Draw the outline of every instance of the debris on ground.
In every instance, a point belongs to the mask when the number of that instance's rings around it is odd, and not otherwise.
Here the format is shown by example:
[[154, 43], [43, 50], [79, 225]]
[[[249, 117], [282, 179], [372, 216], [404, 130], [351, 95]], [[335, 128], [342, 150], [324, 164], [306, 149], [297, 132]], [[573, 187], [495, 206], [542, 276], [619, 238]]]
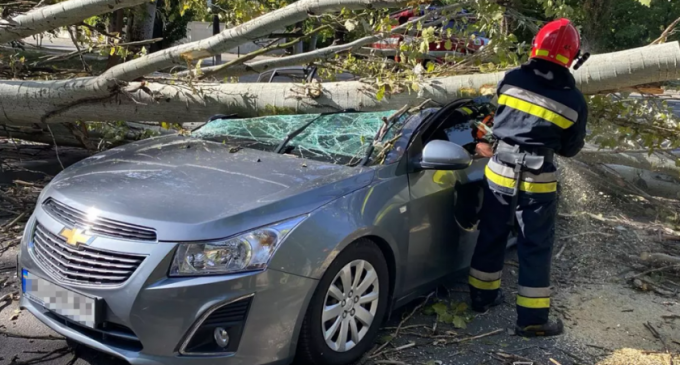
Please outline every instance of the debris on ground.
[[623, 348], [616, 351], [605, 359], [597, 363], [597, 365], [657, 365], [680, 364], [680, 356], [678, 353], [672, 354], [656, 352], [645, 351], [629, 348]]

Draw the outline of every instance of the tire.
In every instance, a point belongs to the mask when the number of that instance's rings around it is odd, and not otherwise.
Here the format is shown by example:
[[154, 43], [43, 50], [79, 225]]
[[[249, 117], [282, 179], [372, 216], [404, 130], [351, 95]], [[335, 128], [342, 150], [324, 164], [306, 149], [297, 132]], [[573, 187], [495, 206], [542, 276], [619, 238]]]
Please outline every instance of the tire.
[[[389, 299], [390, 281], [387, 264], [381, 251], [376, 244], [367, 239], [360, 239], [341, 252], [328, 268], [320, 281], [310, 302], [301, 330], [295, 364], [326, 365], [344, 365], [353, 363], [372, 347], [385, 315]], [[353, 301], [345, 301], [345, 307], [337, 298], [341, 293], [343, 299], [350, 293], [342, 286], [343, 278], [341, 273], [348, 266], [351, 281], [357, 280], [356, 273], [361, 270], [357, 285], [352, 284], [349, 289], [364, 290], [360, 294], [352, 293]], [[366, 313], [374, 312], [373, 318], [369, 325], [365, 325]], [[378, 280], [369, 280], [372, 284], [364, 283], [371, 270]], [[344, 327], [347, 338], [344, 349], [339, 346], [343, 343], [341, 336]], [[321, 323], [325, 308], [327, 312], [327, 321]], [[331, 333], [328, 342], [324, 333]], [[338, 290], [330, 291], [332, 284]], [[358, 343], [354, 343], [353, 339], [359, 339]], [[355, 301], [361, 295], [361, 301]], [[360, 305], [364, 310], [358, 309]], [[333, 346], [328, 345], [329, 340]]]

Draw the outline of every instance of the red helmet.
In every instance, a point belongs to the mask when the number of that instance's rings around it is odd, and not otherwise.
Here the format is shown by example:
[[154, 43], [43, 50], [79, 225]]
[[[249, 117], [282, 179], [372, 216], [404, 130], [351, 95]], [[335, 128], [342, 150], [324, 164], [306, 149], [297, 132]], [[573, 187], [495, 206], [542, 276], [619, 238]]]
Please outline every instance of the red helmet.
[[568, 19], [563, 18], [558, 20], [550, 22], [540, 29], [533, 41], [532, 45], [531, 58], [543, 59], [570, 68], [573, 62], [579, 55], [581, 43], [578, 31]]

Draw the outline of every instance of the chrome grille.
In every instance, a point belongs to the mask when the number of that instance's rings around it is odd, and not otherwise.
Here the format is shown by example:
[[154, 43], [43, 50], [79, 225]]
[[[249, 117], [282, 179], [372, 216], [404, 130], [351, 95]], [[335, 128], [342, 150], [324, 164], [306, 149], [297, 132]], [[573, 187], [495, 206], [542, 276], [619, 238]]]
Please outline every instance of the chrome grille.
[[67, 206], [55, 200], [50, 198], [43, 203], [43, 208], [47, 213], [64, 224], [76, 227], [88, 227], [88, 231], [95, 235], [134, 240], [155, 241], [157, 237], [154, 229], [116, 221], [105, 218], [99, 217], [92, 222], [88, 219], [87, 213], [75, 209]]
[[38, 222], [34, 230], [31, 251], [39, 264], [58, 279], [64, 282], [102, 286], [109, 285], [118, 285], [124, 283], [134, 272], [145, 258], [141, 256], [105, 251], [82, 245], [75, 247], [70, 245], [61, 237], [50, 232]]

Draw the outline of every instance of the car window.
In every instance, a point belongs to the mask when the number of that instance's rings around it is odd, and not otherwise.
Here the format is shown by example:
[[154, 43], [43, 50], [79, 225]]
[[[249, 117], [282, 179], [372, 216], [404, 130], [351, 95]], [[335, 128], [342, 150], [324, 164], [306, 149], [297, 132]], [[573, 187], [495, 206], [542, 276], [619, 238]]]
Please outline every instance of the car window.
[[273, 79], [272, 78], [271, 82], [292, 82], [297, 83], [302, 82], [306, 79], [301, 75], [294, 75], [296, 76], [290, 75], [280, 75], [277, 73]]
[[[393, 115], [395, 111], [343, 113], [325, 115], [316, 114], [296, 115], [281, 115], [242, 119], [215, 119], [191, 134], [196, 138], [212, 140], [239, 147], [273, 151], [289, 134], [310, 121], [315, 121], [297, 136], [291, 139], [287, 144], [290, 154], [301, 158], [318, 160], [338, 164], [355, 165], [366, 155], [379, 130], [384, 124], [383, 120]], [[372, 156], [376, 158], [384, 155], [391, 147], [388, 143], [399, 134], [407, 115], [403, 115], [396, 120], [383, 139], [383, 143], [374, 148]]]

